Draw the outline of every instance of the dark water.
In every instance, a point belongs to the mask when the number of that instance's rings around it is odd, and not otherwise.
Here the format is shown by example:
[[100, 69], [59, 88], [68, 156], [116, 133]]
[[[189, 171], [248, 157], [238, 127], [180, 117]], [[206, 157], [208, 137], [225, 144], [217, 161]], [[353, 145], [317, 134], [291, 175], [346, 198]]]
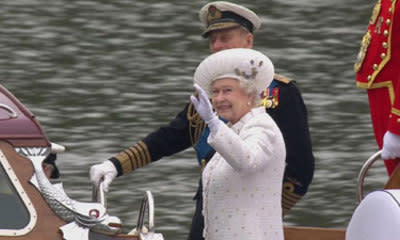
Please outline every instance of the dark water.
[[[3, 0], [0, 4], [0, 83], [14, 93], [37, 117], [51, 140], [66, 146], [69, 150], [58, 158], [58, 162], [67, 193], [76, 200], [89, 201], [91, 194], [88, 172], [91, 165], [102, 161], [131, 145], [174, 117], [184, 106], [192, 90], [192, 77], [195, 67], [208, 53], [208, 42], [200, 37], [201, 27], [196, 13], [207, 1], [99, 0]], [[363, 161], [377, 150], [372, 132], [365, 92], [355, 87], [353, 66], [374, 2], [363, 0], [327, 0], [267, 1], [240, 1], [260, 14], [264, 26], [255, 36], [255, 48], [270, 56], [278, 72], [296, 80], [307, 105], [316, 163], [315, 177], [307, 195], [284, 219], [286, 224], [325, 227], [345, 227], [357, 203], [356, 186], [357, 175]], [[145, 190], [151, 190], [155, 198], [156, 210], [156, 230], [163, 233], [166, 239], [186, 239], [194, 206], [192, 199], [200, 175], [192, 148], [147, 166], [117, 180], [112, 184], [108, 199], [111, 214], [119, 216], [123, 221], [127, 231], [135, 224], [140, 201]], [[367, 179], [368, 188], [381, 187], [387, 178], [382, 164], [378, 164]]]

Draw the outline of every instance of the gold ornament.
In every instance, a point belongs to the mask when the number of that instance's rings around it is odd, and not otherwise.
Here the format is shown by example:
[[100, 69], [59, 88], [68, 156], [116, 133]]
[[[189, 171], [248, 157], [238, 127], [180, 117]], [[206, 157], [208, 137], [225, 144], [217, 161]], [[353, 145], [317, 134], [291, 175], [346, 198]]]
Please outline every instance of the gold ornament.
[[360, 45], [360, 50], [358, 54], [356, 62], [354, 65], [354, 71], [357, 72], [359, 71], [362, 65], [366, 55], [366, 53], [370, 44], [371, 40], [371, 34], [369, 30], [363, 37], [363, 38]]

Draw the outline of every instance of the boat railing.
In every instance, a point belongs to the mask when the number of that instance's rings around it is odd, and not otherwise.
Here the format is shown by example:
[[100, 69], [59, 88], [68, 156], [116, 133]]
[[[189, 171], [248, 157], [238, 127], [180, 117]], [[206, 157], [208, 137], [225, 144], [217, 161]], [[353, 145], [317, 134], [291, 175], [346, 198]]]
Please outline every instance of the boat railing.
[[97, 187], [94, 183], [92, 186], [92, 202], [98, 202], [102, 204], [106, 209], [107, 207], [107, 203], [104, 189], [103, 184], [103, 180]]
[[[143, 240], [163, 240], [162, 234], [155, 233], [154, 214], [155, 214], [154, 199], [151, 191], [146, 191], [143, 197], [139, 211], [138, 216], [137, 223], [135, 227], [127, 234], [132, 235], [138, 235]], [[107, 202], [103, 185], [103, 181], [97, 186], [93, 184], [92, 191], [92, 201], [101, 203], [106, 208]], [[146, 212], [148, 217], [148, 226], [145, 226], [145, 220]]]
[[368, 171], [375, 162], [379, 159], [381, 159], [381, 150], [375, 153], [369, 158], [366, 160], [361, 169], [358, 176], [358, 183], [357, 190], [360, 203], [363, 200], [364, 196], [364, 190], [363, 192], [365, 178], [366, 178]]
[[[154, 232], [154, 200], [151, 192], [147, 190], [143, 198], [138, 216], [137, 222], [136, 229], [139, 232]], [[147, 210], [148, 218], [148, 229], [145, 228], [144, 223], [145, 216], [146, 212], [146, 208], [148, 211]]]

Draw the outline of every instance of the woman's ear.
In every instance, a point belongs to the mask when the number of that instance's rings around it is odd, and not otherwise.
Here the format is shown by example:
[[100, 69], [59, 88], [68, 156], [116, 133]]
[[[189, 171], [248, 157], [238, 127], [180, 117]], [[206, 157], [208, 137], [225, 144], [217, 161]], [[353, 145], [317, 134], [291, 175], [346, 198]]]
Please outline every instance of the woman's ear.
[[252, 107], [254, 107], [254, 104], [256, 104], [256, 96], [254, 94], [250, 93], [248, 95], [248, 105]]

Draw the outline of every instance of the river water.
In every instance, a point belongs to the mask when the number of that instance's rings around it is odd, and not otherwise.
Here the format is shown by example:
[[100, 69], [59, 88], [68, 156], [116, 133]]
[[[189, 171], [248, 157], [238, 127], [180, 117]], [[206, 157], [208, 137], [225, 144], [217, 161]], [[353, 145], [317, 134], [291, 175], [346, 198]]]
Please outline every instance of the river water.
[[[138, 141], [153, 130], [172, 119], [183, 107], [192, 91], [192, 75], [197, 64], [208, 54], [208, 42], [200, 37], [202, 27], [197, 18], [197, 12], [207, 1], [101, 0], [2, 0], [0, 4], [0, 83], [11, 91], [35, 114], [51, 141], [66, 145], [67, 152], [59, 156], [57, 161], [62, 174], [61, 179], [69, 196], [80, 201], [91, 201], [91, 187], [88, 175], [89, 167], [106, 159]], [[357, 0], [285, 0], [275, 1], [248, 0], [240, 2], [259, 13], [263, 26], [255, 36], [255, 48], [267, 54], [274, 62], [277, 72], [296, 80], [307, 106], [316, 164], [314, 180], [307, 194], [284, 219], [285, 224], [324, 227], [346, 227], [357, 202], [356, 185], [358, 173], [363, 162], [377, 150], [372, 131], [366, 94], [355, 86], [353, 65], [375, 1]], [[166, 239], [186, 239], [194, 207], [192, 199], [200, 175], [192, 148], [156, 162], [114, 181], [107, 196], [110, 214], [121, 217], [127, 232], [136, 223], [137, 213], [144, 191], [151, 190], [155, 198], [156, 214], [156, 231], [163, 233]], [[377, 163], [367, 178], [367, 189], [380, 188], [387, 179], [383, 164]]]

